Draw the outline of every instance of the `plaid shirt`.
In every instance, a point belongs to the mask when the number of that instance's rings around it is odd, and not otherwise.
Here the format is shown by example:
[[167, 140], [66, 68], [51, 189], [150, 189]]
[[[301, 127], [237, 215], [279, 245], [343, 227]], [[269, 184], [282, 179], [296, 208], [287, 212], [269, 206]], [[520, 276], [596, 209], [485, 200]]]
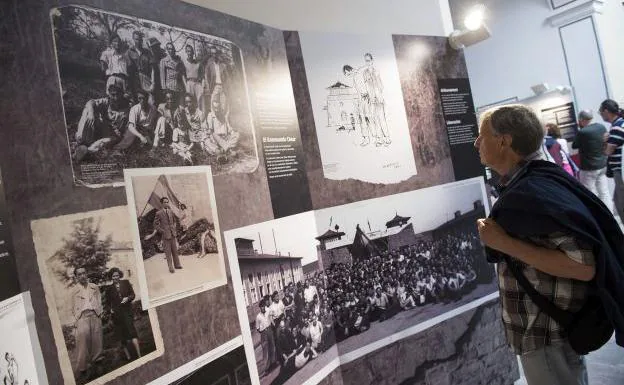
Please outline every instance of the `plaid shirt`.
[[[522, 289], [509, 268], [506, 262], [500, 262], [497, 266], [500, 296], [502, 307], [502, 316], [508, 342], [516, 354], [521, 354], [536, 350], [555, 342], [564, 340], [561, 327], [534, 304], [528, 294]], [[550, 275], [518, 261], [523, 268], [523, 273], [536, 290], [561, 309], [576, 313], [582, 307], [587, 297], [589, 284], [585, 282], [572, 279], [557, 277]], [[556, 233], [544, 238], [529, 238], [524, 240], [545, 248], [558, 249], [575, 262], [587, 265], [595, 265], [594, 253], [586, 246], [578, 243], [573, 237], [562, 233]], [[541, 154], [535, 154], [531, 155], [515, 169], [501, 179], [501, 185], [507, 185], [529, 161], [542, 158]]]
[[[554, 342], [564, 340], [560, 326], [534, 304], [528, 294], [522, 289], [509, 268], [506, 262], [500, 262], [497, 267], [499, 283], [500, 296], [502, 304], [502, 316], [508, 342], [516, 355], [539, 349]], [[576, 312], [580, 310], [586, 299], [588, 291], [588, 282], [553, 276], [522, 263], [524, 274], [530, 283], [543, 295], [561, 309]], [[574, 238], [561, 234], [554, 234], [549, 237], [540, 239], [534, 238], [526, 240], [540, 246], [551, 249], [557, 249], [565, 253], [573, 261], [586, 265], [594, 265], [594, 256], [591, 250], [585, 249], [576, 242]]]

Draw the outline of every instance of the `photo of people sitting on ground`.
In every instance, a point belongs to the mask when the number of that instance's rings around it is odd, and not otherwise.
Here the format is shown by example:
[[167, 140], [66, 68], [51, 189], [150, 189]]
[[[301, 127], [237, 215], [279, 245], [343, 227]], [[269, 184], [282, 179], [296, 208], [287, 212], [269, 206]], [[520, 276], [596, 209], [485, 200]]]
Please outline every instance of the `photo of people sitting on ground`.
[[140, 19], [122, 16], [84, 7], [67, 6], [55, 9], [52, 13], [68, 138], [76, 182], [89, 185], [109, 184], [123, 181], [122, 168], [198, 165], [212, 165], [215, 173], [252, 172], [258, 163], [240, 49], [232, 43], [218, 37], [193, 32]]
[[[253, 347], [260, 383], [264, 385], [299, 384], [320, 376], [319, 372], [332, 368], [346, 355], [353, 360], [400, 339], [422, 331], [424, 322], [462, 312], [460, 308], [497, 292], [494, 270], [487, 262], [476, 226], [476, 219], [486, 216], [486, 208], [483, 204], [483, 182], [474, 180], [366, 201], [365, 205], [356, 203], [315, 211], [312, 220], [302, 215], [282, 218], [226, 232], [229, 253], [237, 255], [251, 338], [246, 344]], [[435, 197], [439, 205], [414, 205]], [[324, 232], [318, 223], [330, 224]], [[309, 221], [316, 227], [311, 231]], [[397, 208], [389, 213], [388, 207]]]
[[[477, 284], [491, 282], [493, 275], [488, 266], [479, 267], [479, 261], [474, 258], [482, 258], [483, 250], [476, 231], [470, 234], [449, 234], [441, 239], [431, 242], [422, 242], [399, 249], [370, 254], [367, 258], [351, 263], [338, 263], [295, 284], [290, 283], [282, 293], [276, 292], [262, 299], [256, 325], [261, 335], [268, 333], [262, 323], [270, 323], [275, 334], [262, 338], [268, 352], [275, 351], [275, 360], [266, 367], [269, 372], [276, 367], [280, 368], [279, 376], [271, 384], [278, 384], [335, 344], [368, 331], [373, 323], [381, 323], [391, 319], [401, 312], [438, 304], [448, 305], [456, 302], [476, 288]], [[266, 358], [270, 363], [270, 352]]]

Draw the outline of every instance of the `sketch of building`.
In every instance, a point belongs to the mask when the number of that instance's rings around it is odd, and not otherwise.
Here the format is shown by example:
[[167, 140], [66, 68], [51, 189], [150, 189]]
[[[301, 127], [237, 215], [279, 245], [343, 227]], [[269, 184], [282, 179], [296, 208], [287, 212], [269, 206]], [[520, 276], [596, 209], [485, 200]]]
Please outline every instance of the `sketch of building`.
[[344, 131], [348, 132], [355, 131], [359, 124], [358, 119], [359, 115], [357, 109], [359, 96], [354, 88], [338, 81], [326, 89], [328, 90], [327, 103], [324, 108], [327, 113], [327, 127], [335, 129], [339, 132]]

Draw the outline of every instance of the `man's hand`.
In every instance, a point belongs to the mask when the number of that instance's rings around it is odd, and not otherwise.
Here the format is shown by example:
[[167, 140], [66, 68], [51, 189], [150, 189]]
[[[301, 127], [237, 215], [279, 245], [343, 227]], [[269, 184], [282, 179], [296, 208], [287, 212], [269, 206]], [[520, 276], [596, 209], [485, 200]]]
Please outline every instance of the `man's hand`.
[[487, 246], [493, 249], [504, 252], [506, 242], [509, 238], [509, 236], [501, 226], [496, 223], [493, 219], [489, 218], [482, 218], [477, 220], [477, 225], [480, 237], [482, 242]]

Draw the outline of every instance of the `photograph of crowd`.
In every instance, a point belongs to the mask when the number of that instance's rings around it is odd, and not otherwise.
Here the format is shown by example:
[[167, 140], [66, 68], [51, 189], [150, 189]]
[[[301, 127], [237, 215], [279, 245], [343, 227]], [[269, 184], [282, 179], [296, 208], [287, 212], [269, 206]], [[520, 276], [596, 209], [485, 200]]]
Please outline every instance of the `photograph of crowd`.
[[[278, 252], [272, 255], [255, 250], [256, 234], [268, 227], [276, 228], [282, 219], [252, 226], [225, 235], [226, 239], [233, 237], [240, 270], [248, 317], [261, 384], [297, 384], [307, 380], [339, 356], [359, 350], [388, 337], [404, 338], [409, 328], [496, 291], [493, 270], [486, 260], [476, 227], [476, 219], [486, 216], [482, 180], [472, 180], [316, 211], [315, 222], [320, 230], [323, 222], [330, 226], [304, 241], [317, 249], [304, 256], [285, 246], [275, 247]], [[293, 232], [274, 231], [273, 239], [279, 245]], [[395, 207], [406, 216], [388, 212], [388, 207]], [[278, 259], [288, 252], [288, 258]]]
[[163, 354], [163, 346], [156, 315], [153, 310], [143, 311], [141, 303], [142, 298], [137, 289], [138, 278], [125, 206], [97, 211], [32, 221], [31, 225], [51, 321], [65, 382], [71, 384], [102, 383], [141, 365]]
[[118, 184], [123, 181], [122, 168], [197, 165], [213, 165], [215, 174], [252, 172], [258, 163], [241, 52], [237, 46], [224, 39], [154, 22], [85, 7], [67, 6], [54, 9], [52, 17], [68, 139], [76, 183], [92, 186]]
[[210, 166], [195, 166], [191, 167], [173, 167], [162, 169], [124, 169], [129, 214], [132, 224], [136, 262], [139, 269], [139, 284], [144, 297], [144, 309], [153, 307], [223, 285], [227, 283], [220, 233]]

